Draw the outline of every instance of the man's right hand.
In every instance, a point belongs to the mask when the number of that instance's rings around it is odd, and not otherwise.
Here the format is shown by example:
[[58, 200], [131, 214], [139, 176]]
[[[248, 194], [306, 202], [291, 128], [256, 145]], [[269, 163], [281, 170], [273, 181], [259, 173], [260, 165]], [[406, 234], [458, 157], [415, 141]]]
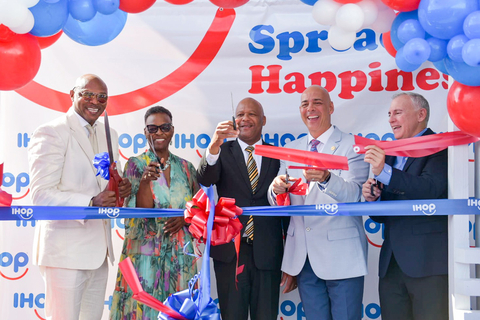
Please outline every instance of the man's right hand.
[[[223, 144], [224, 139], [230, 138], [234, 138], [238, 137], [239, 130], [233, 130], [233, 122], [230, 120], [226, 121], [220, 122], [217, 126], [213, 135], [212, 140], [209, 146], [209, 150], [210, 154], [215, 155], [219, 153], [220, 146]], [[238, 129], [238, 124], [237, 127]]]
[[[372, 178], [370, 178], [363, 184], [362, 189], [362, 193], [366, 201], [371, 202], [371, 201], [375, 201], [379, 198], [381, 194], [381, 190], [376, 186], [376, 180]], [[372, 193], [372, 189], [373, 191], [373, 196]]]
[[103, 191], [93, 198], [92, 206], [97, 207], [115, 207], [116, 205], [116, 195], [115, 191], [111, 191], [105, 190]]
[[282, 194], [286, 192], [289, 187], [291, 187], [292, 184], [285, 181], [286, 179], [286, 175], [279, 175], [273, 180], [272, 185], [272, 189], [275, 194]]

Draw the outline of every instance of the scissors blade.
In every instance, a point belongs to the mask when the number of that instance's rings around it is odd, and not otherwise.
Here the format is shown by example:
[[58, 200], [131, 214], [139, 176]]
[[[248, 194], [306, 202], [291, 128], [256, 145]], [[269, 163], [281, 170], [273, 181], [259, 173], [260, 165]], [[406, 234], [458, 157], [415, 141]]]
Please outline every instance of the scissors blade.
[[232, 115], [233, 129], [236, 130], [237, 130], [235, 118], [234, 104], [233, 99], [233, 94], [231, 91], [231, 99], [232, 111]]
[[108, 151], [110, 163], [111, 164], [114, 162], [113, 153], [112, 143], [110, 129], [109, 122], [108, 118], [107, 111], [105, 111], [104, 118], [105, 125], [106, 137]]

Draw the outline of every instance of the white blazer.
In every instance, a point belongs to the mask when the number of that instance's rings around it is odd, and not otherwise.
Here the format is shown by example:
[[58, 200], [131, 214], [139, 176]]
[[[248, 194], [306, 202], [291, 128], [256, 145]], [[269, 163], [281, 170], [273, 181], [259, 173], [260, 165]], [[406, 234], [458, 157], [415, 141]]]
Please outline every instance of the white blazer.
[[[282, 271], [293, 276], [298, 275], [306, 262], [307, 254], [313, 270], [317, 277], [326, 280], [333, 280], [351, 278], [366, 275], [368, 271], [367, 266], [367, 244], [362, 217], [334, 216], [295, 216], [290, 219], [282, 265]], [[369, 166], [364, 161], [364, 156], [357, 154], [353, 151], [354, 137], [341, 131], [335, 127], [333, 132], [323, 149], [323, 153], [345, 156], [348, 158], [349, 170], [331, 170], [331, 178], [324, 191], [320, 190], [317, 182], [310, 183], [309, 190], [306, 196], [290, 195], [292, 205], [328, 204], [340, 202], [360, 202], [362, 184], [367, 180]], [[284, 145], [287, 148], [307, 150], [308, 135]], [[288, 169], [291, 178], [300, 178], [306, 182], [301, 169]], [[303, 165], [296, 163], [281, 161], [278, 175], [285, 174], [285, 167], [292, 165]], [[277, 205], [271, 186], [268, 193], [270, 205]]]
[[[31, 139], [29, 149], [29, 162], [31, 182], [31, 188], [33, 204], [41, 206], [88, 206], [91, 199], [105, 189], [108, 181], [96, 177], [96, 170], [91, 162], [95, 155], [86, 133], [72, 107], [66, 114], [38, 128], [34, 133]], [[114, 258], [112, 246], [110, 220], [67, 220], [37, 221], [34, 240], [33, 263], [37, 265], [73, 269], [97, 269], [105, 260], [107, 253], [113, 265]], [[105, 130], [103, 123], [97, 122], [96, 130], [99, 150], [101, 152], [107, 151]], [[118, 135], [115, 131], [111, 130], [114, 158], [118, 160]], [[63, 214], [68, 215], [68, 210]]]

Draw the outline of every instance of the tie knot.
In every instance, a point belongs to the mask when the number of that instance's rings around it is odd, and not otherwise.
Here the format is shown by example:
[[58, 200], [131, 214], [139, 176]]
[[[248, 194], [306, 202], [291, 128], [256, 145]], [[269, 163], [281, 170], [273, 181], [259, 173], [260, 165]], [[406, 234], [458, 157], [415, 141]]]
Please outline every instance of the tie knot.
[[87, 123], [86, 128], [88, 131], [90, 135], [94, 133], [95, 131], [95, 127], [89, 124], [88, 125]]
[[248, 146], [245, 150], [250, 153], [252, 153], [254, 151], [254, 147], [252, 146]]
[[320, 141], [315, 139], [312, 139], [310, 143], [311, 145], [311, 146], [310, 150], [313, 151], [317, 151], [317, 147], [320, 143]]

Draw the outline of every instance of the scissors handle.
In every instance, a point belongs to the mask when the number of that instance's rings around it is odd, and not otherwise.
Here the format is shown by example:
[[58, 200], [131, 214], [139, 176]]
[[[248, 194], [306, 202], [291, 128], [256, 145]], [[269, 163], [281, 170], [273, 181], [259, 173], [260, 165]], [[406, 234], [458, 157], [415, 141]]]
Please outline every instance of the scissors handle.
[[122, 180], [122, 179], [118, 173], [117, 169], [116, 164], [114, 161], [109, 167], [110, 179], [107, 186], [107, 190], [112, 191], [114, 191], [116, 195], [116, 207], [123, 207], [124, 202], [124, 198], [121, 198], [119, 192], [119, 185]]

